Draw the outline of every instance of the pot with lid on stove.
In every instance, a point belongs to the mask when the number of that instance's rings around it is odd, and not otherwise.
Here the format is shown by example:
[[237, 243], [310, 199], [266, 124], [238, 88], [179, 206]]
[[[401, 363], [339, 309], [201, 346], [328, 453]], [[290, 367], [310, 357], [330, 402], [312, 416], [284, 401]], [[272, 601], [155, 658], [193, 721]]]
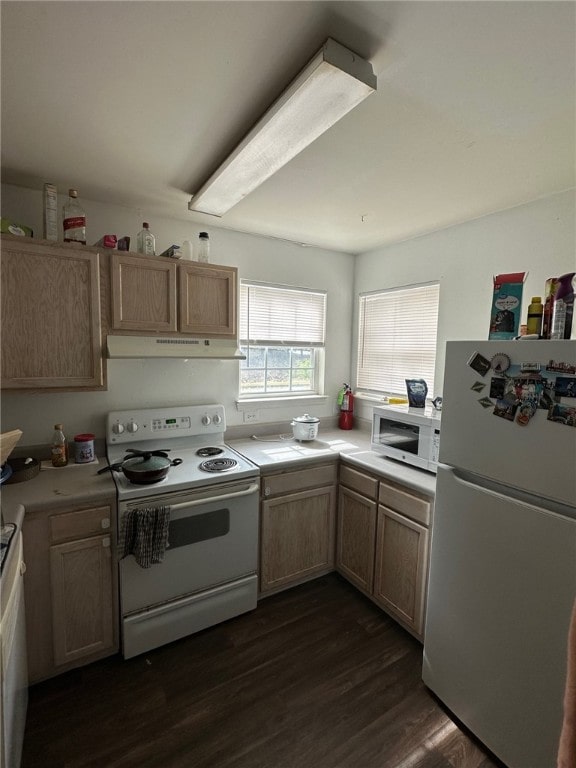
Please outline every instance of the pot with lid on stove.
[[169, 469], [182, 463], [182, 459], [178, 458], [171, 460], [167, 455], [170, 449], [151, 451], [141, 451], [133, 449], [126, 449], [127, 455], [123, 461], [115, 463], [98, 470], [97, 475], [107, 471], [121, 471], [130, 482], [137, 484], [150, 484], [158, 482], [164, 479], [168, 473]]
[[295, 440], [304, 441], [310, 441], [316, 439], [318, 432], [320, 419], [305, 413], [303, 416], [295, 417], [291, 423], [293, 431], [293, 436]]

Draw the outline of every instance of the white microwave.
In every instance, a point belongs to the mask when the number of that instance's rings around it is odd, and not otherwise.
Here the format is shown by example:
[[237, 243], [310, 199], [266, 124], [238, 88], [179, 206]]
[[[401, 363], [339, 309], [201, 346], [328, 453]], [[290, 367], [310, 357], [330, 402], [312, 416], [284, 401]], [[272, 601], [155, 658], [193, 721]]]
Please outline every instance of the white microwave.
[[431, 472], [437, 472], [440, 438], [440, 412], [428, 407], [422, 409], [405, 406], [376, 406], [373, 410], [371, 445], [373, 451], [388, 458], [397, 460]]

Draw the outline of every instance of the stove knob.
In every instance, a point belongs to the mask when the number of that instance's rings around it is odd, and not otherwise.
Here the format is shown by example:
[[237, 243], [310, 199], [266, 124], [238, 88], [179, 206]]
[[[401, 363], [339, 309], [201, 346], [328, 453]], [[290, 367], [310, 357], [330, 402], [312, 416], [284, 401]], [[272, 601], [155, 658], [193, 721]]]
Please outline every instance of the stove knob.
[[210, 425], [211, 421], [211, 420], [210, 416], [206, 415], [204, 415], [201, 420], [201, 423], [205, 426], [206, 426]]
[[112, 425], [112, 432], [115, 434], [119, 435], [123, 433], [124, 432], [124, 428], [123, 424], [119, 423], [116, 423]]
[[222, 420], [222, 418], [219, 414], [215, 414], [212, 420], [215, 425], [217, 425], [221, 424]]
[[127, 428], [128, 432], [133, 433], [137, 432], [138, 428], [138, 424], [132, 421], [128, 423]]

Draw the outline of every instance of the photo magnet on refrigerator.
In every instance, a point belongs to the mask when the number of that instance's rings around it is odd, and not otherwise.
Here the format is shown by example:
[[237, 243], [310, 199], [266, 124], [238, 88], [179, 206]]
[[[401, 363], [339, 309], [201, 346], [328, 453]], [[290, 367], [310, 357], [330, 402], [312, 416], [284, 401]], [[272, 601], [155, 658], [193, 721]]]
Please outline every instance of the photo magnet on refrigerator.
[[470, 358], [467, 363], [471, 367], [477, 372], [483, 376], [491, 369], [491, 362], [486, 358], [476, 351]]

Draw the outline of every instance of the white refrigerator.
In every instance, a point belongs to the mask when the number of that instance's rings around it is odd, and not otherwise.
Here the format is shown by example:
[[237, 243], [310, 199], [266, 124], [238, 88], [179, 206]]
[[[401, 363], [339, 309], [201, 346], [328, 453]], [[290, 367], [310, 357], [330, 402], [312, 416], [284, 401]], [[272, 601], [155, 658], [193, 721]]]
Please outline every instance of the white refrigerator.
[[555, 768], [562, 720], [569, 620], [576, 593], [576, 341], [513, 340], [447, 343], [440, 444], [440, 458], [432, 532], [430, 570], [422, 679], [454, 715], [509, 768]]

